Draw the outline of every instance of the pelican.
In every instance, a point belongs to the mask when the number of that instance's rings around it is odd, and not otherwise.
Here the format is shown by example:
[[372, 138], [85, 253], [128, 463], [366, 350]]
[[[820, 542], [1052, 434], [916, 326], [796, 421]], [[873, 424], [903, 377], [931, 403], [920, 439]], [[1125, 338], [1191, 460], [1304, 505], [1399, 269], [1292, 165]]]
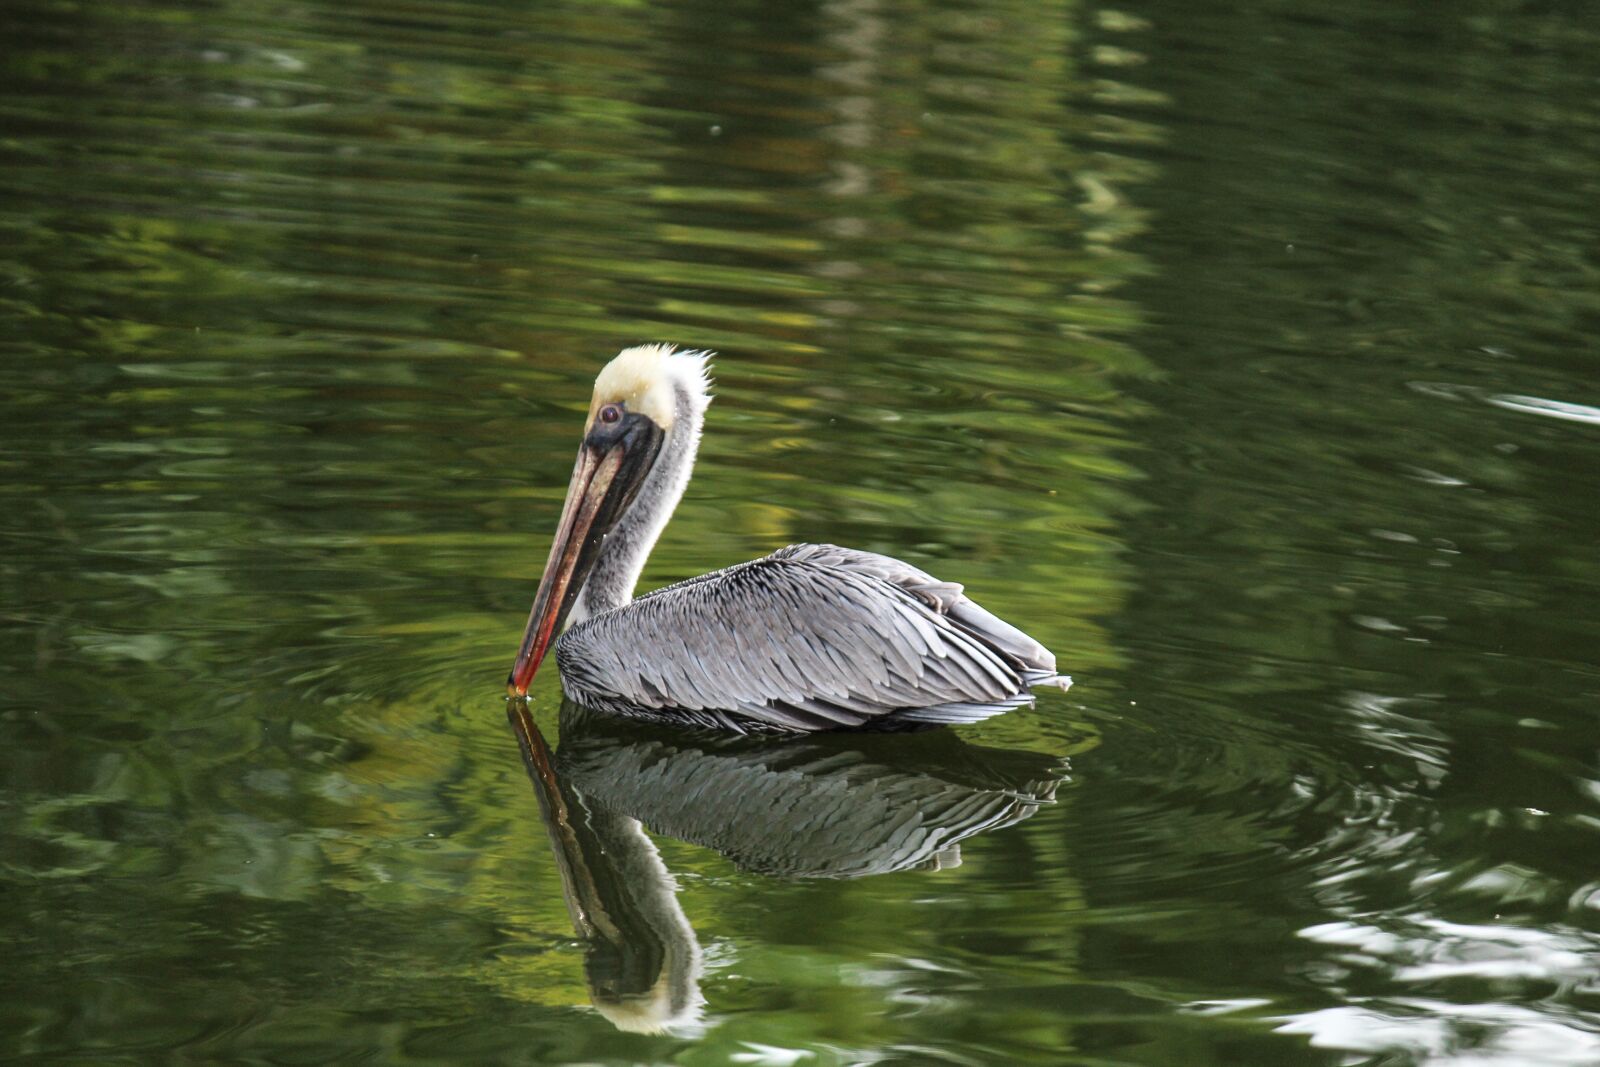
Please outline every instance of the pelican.
[[694, 462], [709, 401], [708, 353], [655, 344], [623, 349], [598, 375], [562, 514], [507, 687], [511, 697], [522, 699], [552, 644], [564, 688], [578, 702], [601, 712], [735, 732], [805, 733], [839, 729], [900, 730], [973, 722], [1031, 703], [1035, 686], [1070, 687], [1049, 649], [964, 596], [964, 589], [888, 556], [824, 544], [795, 544], [767, 556], [656, 590], [634, 600], [632, 594], [645, 561], [683, 495]]

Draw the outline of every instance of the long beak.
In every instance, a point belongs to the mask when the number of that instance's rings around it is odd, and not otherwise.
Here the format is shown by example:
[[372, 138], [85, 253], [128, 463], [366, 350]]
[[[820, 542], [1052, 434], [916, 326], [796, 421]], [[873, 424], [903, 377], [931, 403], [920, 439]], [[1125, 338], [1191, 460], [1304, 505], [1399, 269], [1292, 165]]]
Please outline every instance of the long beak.
[[[508, 692], [514, 696], [523, 696], [570, 609], [587, 574], [577, 575], [578, 565], [592, 528], [622, 462], [620, 449], [597, 455], [587, 444], [580, 450], [557, 530], [515, 663], [508, 679]], [[590, 551], [590, 567], [598, 551]]]
[[[532, 679], [564, 623], [596, 562], [605, 536], [631, 502], [655, 458], [662, 432], [646, 420], [604, 439], [588, 438], [580, 449], [557, 530], [517, 656], [507, 682], [509, 696], [524, 697]], [[629, 421], [642, 417], [629, 415]]]

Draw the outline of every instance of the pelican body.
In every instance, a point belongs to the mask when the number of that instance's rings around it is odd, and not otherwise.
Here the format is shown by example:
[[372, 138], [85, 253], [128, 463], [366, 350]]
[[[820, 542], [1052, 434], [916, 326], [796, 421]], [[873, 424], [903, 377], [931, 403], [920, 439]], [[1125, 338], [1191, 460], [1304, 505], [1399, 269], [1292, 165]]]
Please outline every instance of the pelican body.
[[707, 353], [650, 344], [624, 350], [600, 372], [557, 531], [507, 687], [511, 696], [522, 697], [552, 646], [564, 688], [576, 701], [600, 712], [737, 732], [804, 733], [838, 729], [901, 730], [977, 721], [1032, 702], [1035, 685], [1071, 686], [1048, 649], [966, 597], [961, 588], [888, 556], [822, 544], [803, 544], [633, 598], [633, 590], [650, 551], [681, 498], [694, 463], [708, 402]]

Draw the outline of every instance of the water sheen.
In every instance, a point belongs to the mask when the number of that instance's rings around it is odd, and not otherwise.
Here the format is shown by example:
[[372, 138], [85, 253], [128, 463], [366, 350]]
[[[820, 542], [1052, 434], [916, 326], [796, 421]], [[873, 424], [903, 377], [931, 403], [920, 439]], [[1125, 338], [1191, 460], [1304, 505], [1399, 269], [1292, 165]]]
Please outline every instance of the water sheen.
[[[10, 1060], [595, 1064], [1592, 1064], [1600, 1061], [1600, 363], [1600, 14], [1586, 4], [1231, 3], [824, 0], [803, 5], [161, 0], [116, 5], [14, 0], [0, 9], [0, 611], [0, 1057]], [[720, 351], [703, 462], [644, 577], [649, 588], [807, 539], [890, 552], [955, 582], [1056, 649], [1078, 686], [1019, 713], [905, 748], [838, 739], [790, 749], [573, 725], [550, 670], [538, 678], [527, 769], [499, 693], [555, 520], [594, 372], [618, 347], [654, 339]], [[614, 1004], [635, 978], [665, 975], [675, 1000], [650, 1023]], [[596, 927], [585, 899], [624, 918]]]

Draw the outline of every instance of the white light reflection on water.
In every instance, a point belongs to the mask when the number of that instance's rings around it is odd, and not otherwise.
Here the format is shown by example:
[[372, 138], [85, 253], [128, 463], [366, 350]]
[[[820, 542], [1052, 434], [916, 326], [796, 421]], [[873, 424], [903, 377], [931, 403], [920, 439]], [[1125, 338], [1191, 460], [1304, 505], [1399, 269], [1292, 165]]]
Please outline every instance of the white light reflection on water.
[[[1562, 924], [1543, 928], [1451, 923], [1434, 917], [1417, 917], [1389, 930], [1360, 920], [1324, 923], [1300, 930], [1300, 937], [1334, 949], [1336, 959], [1351, 977], [1397, 985], [1409, 991], [1389, 996], [1346, 995], [1347, 1005], [1308, 1012], [1283, 1021], [1277, 1031], [1307, 1036], [1313, 1046], [1361, 1054], [1394, 1053], [1410, 1055], [1417, 1064], [1590, 1065], [1600, 1061], [1600, 1016], [1572, 1007], [1572, 999], [1600, 994], [1600, 937]], [[1479, 989], [1485, 982], [1509, 994], [1503, 999], [1459, 1003], [1437, 995], [1466, 982]], [[1535, 1009], [1508, 1000], [1536, 998], [1541, 990], [1552, 990]]]
[[1487, 398], [1489, 403], [1509, 410], [1569, 421], [1600, 425], [1600, 409], [1586, 405], [1513, 394], [1501, 394]]
[[1600, 1035], [1584, 1021], [1558, 1019], [1551, 1014], [1513, 1004], [1456, 1004], [1420, 998], [1389, 1000], [1389, 1012], [1362, 1003], [1307, 1013], [1279, 1026], [1276, 1032], [1306, 1036], [1313, 1047], [1342, 1050], [1355, 1054], [1342, 1063], [1368, 1062], [1368, 1054], [1398, 1053], [1410, 1055], [1417, 1066], [1468, 1065], [1472, 1067], [1513, 1067], [1582, 1065], [1588, 1067], [1600, 1061]]

